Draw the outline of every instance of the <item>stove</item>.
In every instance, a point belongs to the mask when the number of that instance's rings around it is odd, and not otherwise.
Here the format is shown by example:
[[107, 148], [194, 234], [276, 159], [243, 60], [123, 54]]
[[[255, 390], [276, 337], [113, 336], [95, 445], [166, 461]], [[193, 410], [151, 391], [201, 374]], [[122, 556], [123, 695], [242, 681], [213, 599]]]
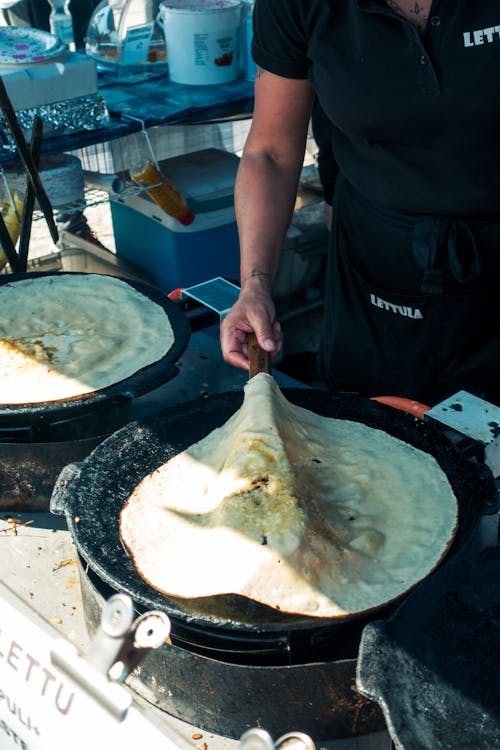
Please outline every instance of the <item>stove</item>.
[[[142, 686], [140, 690], [120, 684], [110, 684], [96, 676], [95, 648], [100, 619], [97, 613], [89, 635], [83, 602], [88, 593], [82, 590], [78, 556], [64, 519], [45, 512], [17, 513], [6, 510], [0, 514], [0, 567], [3, 584], [0, 597], [4, 604], [0, 632], [0, 748], [20, 747], [61, 749], [68, 746], [90, 748], [92, 741], [99, 748], [111, 740], [122, 740], [127, 748], [141, 741], [153, 749], [173, 745], [183, 750], [222, 750], [239, 746], [240, 740], [237, 731], [232, 738], [199, 727], [195, 716], [180, 718], [157, 708], [155, 696]], [[140, 398], [134, 403], [135, 415], [151, 414], [183, 400], [229, 390], [241, 390], [248, 375], [224, 364], [221, 359], [218, 339], [200, 331], [192, 335], [189, 350], [181, 358], [178, 375], [163, 387]], [[339, 750], [390, 750], [390, 739], [382, 724], [368, 736], [322, 739], [319, 746]], [[246, 750], [269, 750], [279, 744], [282, 738], [259, 732], [247, 736], [242, 744]], [[67, 722], [69, 710], [64, 714], [70, 695], [70, 685], [81, 691], [82, 706], [88, 700], [86, 711]], [[307, 738], [296, 736], [302, 731], [299, 715], [288, 728], [292, 734], [283, 745], [307, 742]], [[54, 734], [41, 736], [42, 718], [37, 724], [35, 711], [53, 718]], [[496, 529], [494, 508], [481, 544], [494, 543]], [[277, 373], [279, 385], [293, 387], [301, 384]], [[169, 694], [167, 674], [160, 689]], [[195, 690], [185, 700], [197, 701]], [[107, 604], [104, 597], [98, 606], [103, 609]], [[113, 695], [107, 696], [107, 688], [112, 688]], [[317, 679], [323, 679], [318, 666]], [[200, 682], [199, 691], [208, 687]], [[248, 727], [241, 727], [242, 736]]]
[[[239, 736], [232, 738], [202, 729], [193, 721], [182, 720], [155, 707], [147, 694], [142, 695], [126, 685], [109, 683], [95, 666], [96, 656], [103, 649], [95, 634], [89, 633], [80, 580], [78, 556], [64, 519], [39, 508], [28, 511], [18, 511], [6, 502], [0, 509], [0, 600], [3, 608], [0, 623], [0, 748], [5, 749], [27, 747], [31, 750], [102, 747], [115, 740], [128, 747], [144, 742], [150, 749], [175, 747], [181, 750], [224, 750], [239, 747]], [[134, 400], [129, 419], [155, 413], [162, 408], [198, 397], [230, 390], [241, 391], [248, 376], [223, 362], [217, 337], [201, 330], [192, 334], [189, 347], [180, 359], [178, 376], [160, 388]], [[247, 734], [243, 746], [249, 750], [266, 750], [282, 745], [278, 736], [272, 736], [262, 730], [255, 735]], [[388, 750], [390, 744], [386, 731], [378, 731], [370, 737], [370, 748]], [[362, 738], [321, 743], [324, 747], [363, 748]], [[288, 727], [292, 735], [284, 740], [285, 746], [302, 747], [295, 731], [301, 730], [299, 719]], [[283, 387], [303, 385], [283, 374], [276, 372], [276, 378]], [[249, 729], [242, 726], [241, 736]], [[96, 629], [100, 615], [96, 614]]]

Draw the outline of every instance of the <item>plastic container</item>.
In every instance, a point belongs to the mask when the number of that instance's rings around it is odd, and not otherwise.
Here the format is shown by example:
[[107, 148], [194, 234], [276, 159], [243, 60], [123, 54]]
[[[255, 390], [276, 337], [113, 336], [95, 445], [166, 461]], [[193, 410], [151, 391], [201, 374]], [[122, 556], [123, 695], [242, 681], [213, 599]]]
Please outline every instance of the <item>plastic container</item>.
[[253, 13], [255, 0], [243, 0], [241, 23], [240, 46], [240, 72], [243, 79], [249, 81], [255, 81], [256, 66], [252, 56], [251, 49], [253, 34]]
[[134, 82], [165, 74], [167, 70], [164, 34], [157, 21], [159, 0], [102, 0], [95, 10], [90, 20], [86, 37], [86, 53], [96, 61], [101, 69], [116, 71], [121, 82]]
[[51, 7], [49, 22], [50, 32], [57, 37], [73, 51], [76, 49], [74, 35], [73, 20], [70, 8], [70, 0], [48, 0]]
[[146, 188], [148, 194], [153, 200], [164, 212], [177, 219], [182, 225], [190, 225], [194, 219], [194, 215], [189, 207], [186, 203], [181, 193], [171, 181], [162, 174], [159, 164], [150, 158], [147, 163], [130, 170], [131, 177], [138, 186]]
[[160, 161], [161, 170], [182, 192], [195, 217], [191, 225], [183, 225], [176, 219], [162, 211], [146, 192], [135, 195], [113, 198], [110, 203], [117, 258], [122, 258], [147, 271], [155, 284], [168, 293], [176, 288], [191, 286], [218, 276], [238, 280], [239, 276], [239, 245], [234, 208], [234, 184], [239, 158], [234, 154], [217, 149], [208, 149]]
[[169, 0], [160, 4], [158, 21], [164, 30], [170, 80], [176, 83], [191, 85], [206, 85], [221, 84], [237, 80], [239, 73], [239, 56], [241, 13], [242, 5], [240, 0]]
[[[21, 224], [21, 219], [23, 211], [23, 195], [19, 191], [14, 189], [11, 193], [11, 195], [6, 197], [1, 210], [2, 218], [13, 245], [15, 246], [19, 237]], [[0, 247], [0, 270], [4, 268], [8, 261], [5, 253], [2, 247]]]

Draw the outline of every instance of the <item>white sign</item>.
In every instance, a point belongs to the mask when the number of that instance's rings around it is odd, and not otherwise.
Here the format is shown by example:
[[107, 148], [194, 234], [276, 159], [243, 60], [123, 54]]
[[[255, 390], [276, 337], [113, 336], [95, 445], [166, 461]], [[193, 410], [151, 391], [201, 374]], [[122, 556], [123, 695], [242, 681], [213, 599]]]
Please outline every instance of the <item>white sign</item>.
[[[5, 750], [81, 750], [97, 749], [121, 742], [123, 747], [146, 747], [150, 750], [175, 750], [179, 746], [145, 717], [134, 704], [127, 688], [111, 682], [80, 656], [72, 644], [60, 638], [51, 626], [0, 582], [0, 749]], [[69, 670], [60, 666], [69, 665]]]

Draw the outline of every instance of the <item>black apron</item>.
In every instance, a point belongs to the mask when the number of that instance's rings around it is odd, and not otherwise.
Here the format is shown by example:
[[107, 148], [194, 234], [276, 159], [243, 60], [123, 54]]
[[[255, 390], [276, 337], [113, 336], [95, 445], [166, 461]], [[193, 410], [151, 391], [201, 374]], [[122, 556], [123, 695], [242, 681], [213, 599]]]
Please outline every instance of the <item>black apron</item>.
[[463, 218], [413, 215], [391, 210], [361, 195], [341, 176], [336, 187], [331, 243], [326, 284], [324, 329], [319, 356], [319, 366], [322, 377], [332, 390], [353, 391], [366, 396], [394, 395], [411, 398], [432, 405], [460, 390], [465, 390], [500, 405], [500, 338], [499, 311], [500, 289], [500, 217]]

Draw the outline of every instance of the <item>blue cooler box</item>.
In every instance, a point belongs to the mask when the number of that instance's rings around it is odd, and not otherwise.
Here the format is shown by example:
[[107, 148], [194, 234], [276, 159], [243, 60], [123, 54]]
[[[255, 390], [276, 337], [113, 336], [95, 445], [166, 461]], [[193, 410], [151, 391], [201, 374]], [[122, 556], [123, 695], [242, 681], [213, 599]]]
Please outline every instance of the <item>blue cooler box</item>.
[[181, 192], [196, 217], [190, 226], [183, 226], [179, 221], [167, 214], [144, 192], [110, 201], [111, 213], [117, 256], [131, 262], [147, 271], [156, 285], [168, 293], [175, 289], [188, 287], [218, 276], [239, 281], [239, 246], [234, 207], [234, 183], [240, 158], [232, 153], [212, 148], [160, 161], [161, 171]]

